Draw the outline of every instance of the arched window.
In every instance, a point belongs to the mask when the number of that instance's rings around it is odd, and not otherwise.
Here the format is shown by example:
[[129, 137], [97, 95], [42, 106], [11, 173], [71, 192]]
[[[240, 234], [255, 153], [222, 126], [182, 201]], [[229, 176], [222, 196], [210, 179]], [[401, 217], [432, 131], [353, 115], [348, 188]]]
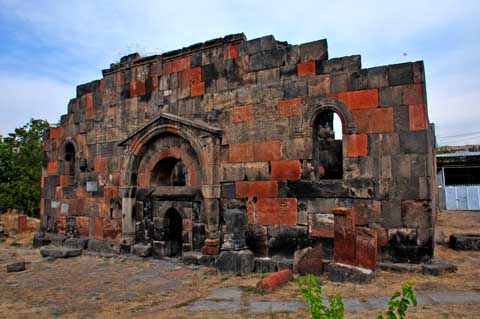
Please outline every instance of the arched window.
[[70, 142], [69, 142], [65, 145], [64, 150], [64, 158], [63, 158], [65, 163], [64, 170], [64, 174], [73, 177], [75, 176], [75, 158], [76, 154], [75, 153], [75, 149], [74, 145]]
[[185, 166], [183, 162], [179, 159], [171, 157], [167, 157], [159, 161], [154, 168], [152, 174], [152, 184], [160, 186], [186, 186], [187, 180], [187, 171]]
[[341, 119], [337, 113], [330, 109], [326, 109], [318, 113], [313, 123], [313, 158], [314, 174], [317, 179], [343, 179], [343, 159], [342, 142], [343, 132]]

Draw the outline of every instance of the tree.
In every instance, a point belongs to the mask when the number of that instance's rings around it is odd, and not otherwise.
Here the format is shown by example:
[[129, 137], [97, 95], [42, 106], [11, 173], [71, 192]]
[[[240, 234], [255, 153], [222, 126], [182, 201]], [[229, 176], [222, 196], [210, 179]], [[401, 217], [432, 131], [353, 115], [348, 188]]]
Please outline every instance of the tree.
[[40, 210], [40, 195], [41, 191], [40, 184], [43, 154], [42, 149], [42, 139], [49, 124], [46, 120], [31, 119], [29, 123], [21, 127], [17, 128], [0, 142], [0, 212], [4, 212], [8, 209], [16, 209], [30, 216], [38, 217]]

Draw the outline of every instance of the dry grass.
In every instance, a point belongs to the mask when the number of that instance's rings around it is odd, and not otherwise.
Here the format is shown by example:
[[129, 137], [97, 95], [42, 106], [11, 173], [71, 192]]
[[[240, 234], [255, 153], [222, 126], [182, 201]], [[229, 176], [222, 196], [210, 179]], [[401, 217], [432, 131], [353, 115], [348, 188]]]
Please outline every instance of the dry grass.
[[14, 245], [25, 247], [31, 246], [33, 239], [33, 237], [39, 230], [40, 223], [39, 219], [28, 217], [28, 225], [29, 231], [20, 233], [18, 231], [18, 222], [17, 224], [19, 213], [15, 210], [10, 210], [0, 215], [0, 223], [5, 229], [9, 236], [6, 240], [7, 245]]

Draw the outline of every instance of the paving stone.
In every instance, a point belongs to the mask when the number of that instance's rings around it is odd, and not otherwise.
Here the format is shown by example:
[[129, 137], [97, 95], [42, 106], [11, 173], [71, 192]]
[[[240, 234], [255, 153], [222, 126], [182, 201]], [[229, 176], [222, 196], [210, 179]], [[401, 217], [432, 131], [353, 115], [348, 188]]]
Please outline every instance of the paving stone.
[[242, 309], [240, 301], [217, 301], [201, 300], [203, 301], [198, 301], [192, 304], [188, 309], [190, 312], [213, 311], [237, 312], [238, 312]]
[[240, 299], [242, 295], [242, 290], [233, 288], [215, 288], [206, 298], [206, 300], [240, 300]]
[[40, 254], [41, 252], [42, 257], [63, 258], [67, 258], [79, 256], [83, 253], [81, 249], [77, 249], [61, 247], [53, 247], [51, 248], [44, 248], [40, 249]]
[[363, 283], [367, 283], [371, 281], [375, 275], [375, 274], [372, 270], [348, 265], [339, 263], [331, 263], [326, 266], [325, 272], [329, 280], [336, 282], [344, 282]]
[[248, 311], [254, 314], [268, 313], [281, 312], [297, 312], [307, 307], [306, 303], [299, 301], [253, 301], [249, 303]]

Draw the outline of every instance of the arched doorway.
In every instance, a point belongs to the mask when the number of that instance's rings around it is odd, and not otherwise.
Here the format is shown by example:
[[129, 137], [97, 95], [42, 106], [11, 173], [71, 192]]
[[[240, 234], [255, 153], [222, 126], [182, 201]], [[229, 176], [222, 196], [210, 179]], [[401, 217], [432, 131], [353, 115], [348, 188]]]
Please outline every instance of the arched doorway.
[[177, 158], [171, 157], [167, 157], [160, 160], [155, 166], [152, 171], [151, 184], [157, 186], [186, 186], [188, 177], [187, 171], [185, 165], [182, 160]]
[[169, 256], [172, 257], [180, 256], [182, 252], [182, 245], [183, 241], [182, 239], [183, 221], [182, 217], [178, 211], [173, 208], [169, 208], [165, 214], [165, 220], [168, 225], [166, 234], [165, 238], [168, 243], [170, 247], [169, 251]]

